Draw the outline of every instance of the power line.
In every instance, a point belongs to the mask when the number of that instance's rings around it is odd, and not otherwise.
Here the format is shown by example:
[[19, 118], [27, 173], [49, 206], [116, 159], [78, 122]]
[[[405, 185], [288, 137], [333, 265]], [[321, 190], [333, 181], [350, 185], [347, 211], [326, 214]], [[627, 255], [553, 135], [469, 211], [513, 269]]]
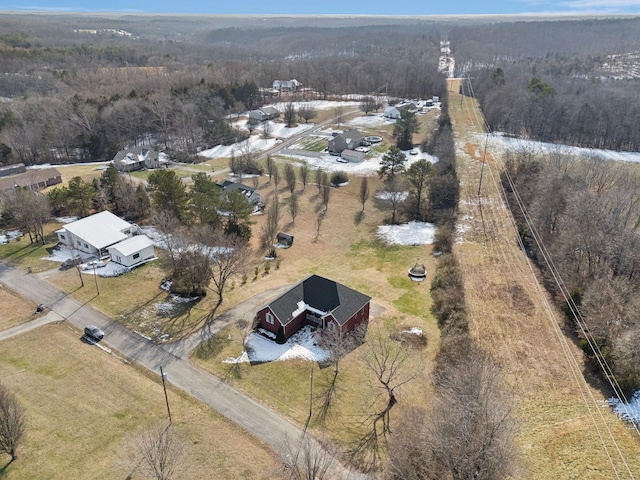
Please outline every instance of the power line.
[[[534, 226], [511, 177], [504, 165], [500, 165], [501, 169], [505, 176], [528, 226], [534, 234], [534, 240], [538, 246], [550, 270], [557, 285], [583, 333], [588, 340], [589, 344], [593, 343], [593, 351], [616, 395], [621, 401], [624, 396], [612, 373], [610, 368], [589, 331], [555, 266], [547, 249]], [[604, 439], [591, 410], [590, 404], [585, 395], [582, 385], [584, 386], [596, 408], [612, 442], [630, 477], [634, 477], [619, 446], [604, 417], [583, 376], [580, 372], [580, 368], [574, 356], [568, 348], [567, 339], [560, 329], [552, 309], [543, 293], [539, 283], [535, 278], [535, 282], [554, 330], [560, 342], [563, 353], [575, 380], [606, 454], [617, 478], [619, 478], [617, 470]], [[491, 129], [482, 112], [473, 107], [469, 107], [465, 100], [465, 107], [472, 112], [477, 123], [484, 126], [486, 133], [485, 144], [481, 174], [483, 173], [486, 157], [487, 140]], [[506, 204], [506, 193], [501, 182], [497, 182], [491, 175], [495, 186], [502, 192], [503, 200]], [[467, 77], [467, 88], [471, 96], [475, 97], [471, 81]], [[531, 273], [535, 277], [535, 273], [530, 261], [527, 256], [527, 263]], [[521, 249], [524, 251], [524, 247], [521, 237], [517, 235]], [[512, 227], [517, 229], [513, 217], [510, 217]], [[481, 179], [478, 190], [478, 200], [480, 203], [480, 195]], [[466, 100], [463, 85], [461, 97]], [[634, 423], [634, 427], [638, 433], [637, 427]], [[461, 98], [461, 108], [463, 103]]]

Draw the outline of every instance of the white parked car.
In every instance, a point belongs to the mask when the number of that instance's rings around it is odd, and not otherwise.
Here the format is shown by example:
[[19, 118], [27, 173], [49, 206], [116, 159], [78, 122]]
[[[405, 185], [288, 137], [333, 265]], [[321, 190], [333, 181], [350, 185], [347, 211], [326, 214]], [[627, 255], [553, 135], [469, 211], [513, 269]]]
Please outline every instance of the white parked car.
[[342, 163], [349, 163], [349, 160], [346, 159], [342, 157], [338, 157], [336, 160], [337, 162]]
[[371, 149], [370, 148], [370, 147], [363, 146], [359, 146], [354, 149], [356, 151], [365, 153], [369, 153]]

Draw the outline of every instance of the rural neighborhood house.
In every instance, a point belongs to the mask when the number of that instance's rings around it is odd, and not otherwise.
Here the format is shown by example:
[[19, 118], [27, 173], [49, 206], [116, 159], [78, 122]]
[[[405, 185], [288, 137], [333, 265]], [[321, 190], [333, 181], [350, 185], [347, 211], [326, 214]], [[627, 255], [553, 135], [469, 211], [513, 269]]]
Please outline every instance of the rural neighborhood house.
[[[68, 224], [56, 231], [59, 242], [76, 251], [100, 258], [111, 252], [119, 252], [121, 259], [118, 263], [128, 266], [138, 263], [139, 259], [153, 257], [153, 242], [144, 235], [133, 236], [137, 233], [138, 227], [126, 221], [107, 211], [103, 211]], [[123, 263], [126, 261], [134, 262], [130, 264]], [[125, 260], [130, 256], [130, 260]]]
[[363, 323], [368, 323], [369, 317], [370, 297], [334, 281], [317, 275], [311, 275], [269, 304], [257, 311], [257, 317], [258, 326], [275, 334], [282, 328], [285, 340], [306, 325], [335, 330], [341, 333], [346, 333]]

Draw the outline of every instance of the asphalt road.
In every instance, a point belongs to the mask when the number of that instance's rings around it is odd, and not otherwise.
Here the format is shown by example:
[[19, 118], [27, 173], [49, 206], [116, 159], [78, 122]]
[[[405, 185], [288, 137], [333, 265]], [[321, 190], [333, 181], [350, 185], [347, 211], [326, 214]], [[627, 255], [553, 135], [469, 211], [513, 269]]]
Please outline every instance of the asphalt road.
[[[282, 453], [287, 439], [294, 440], [302, 436], [302, 430], [283, 417], [230, 387], [212, 375], [191, 364], [188, 360], [188, 353], [202, 341], [233, 322], [245, 318], [251, 318], [257, 307], [263, 305], [286, 290], [287, 286], [276, 288], [258, 295], [243, 303], [216, 319], [210, 329], [198, 332], [179, 342], [167, 345], [156, 344], [122, 326], [96, 310], [88, 303], [84, 304], [67, 295], [36, 275], [27, 273], [0, 260], [0, 282], [21, 295], [45, 306], [48, 311], [47, 315], [0, 333], [0, 341], [24, 333], [45, 323], [65, 320], [82, 331], [86, 325], [96, 325], [106, 333], [102, 343], [117, 351], [123, 356], [159, 374], [160, 366], [167, 373], [169, 382], [208, 405], [271, 447], [274, 451]], [[332, 478], [366, 478], [359, 474], [349, 473], [339, 465]]]

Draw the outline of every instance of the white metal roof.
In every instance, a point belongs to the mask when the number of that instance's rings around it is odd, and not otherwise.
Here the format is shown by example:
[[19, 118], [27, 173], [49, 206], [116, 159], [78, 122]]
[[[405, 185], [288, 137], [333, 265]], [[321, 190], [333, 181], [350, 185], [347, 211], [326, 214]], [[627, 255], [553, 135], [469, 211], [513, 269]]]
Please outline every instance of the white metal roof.
[[133, 254], [138, 252], [150, 246], [154, 246], [154, 242], [150, 238], [145, 235], [138, 235], [133, 237], [129, 238], [109, 247], [110, 251], [112, 249], [119, 251], [118, 252], [125, 257]]
[[122, 232], [132, 227], [132, 225], [108, 211], [104, 211], [65, 225], [64, 229], [96, 248], [101, 249], [121, 241], [129, 237]]

